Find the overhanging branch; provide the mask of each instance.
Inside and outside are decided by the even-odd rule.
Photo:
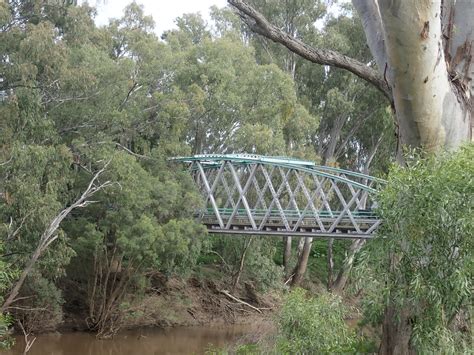
[[[240,0],[228,0],[228,3],[239,11],[239,14],[249,27],[255,32],[266,37],[275,42],[283,45],[291,51],[308,60],[314,63],[341,68],[349,71],[372,84],[388,98],[392,103],[392,95],[391,90],[384,78],[374,69],[369,67],[363,63],[337,52],[330,50],[311,47],[298,39],[291,36],[269,22],[262,14],[246,3]]]
[[[77,200],[59,212],[52,220],[40,238],[35,250],[26,264],[18,278],[15,282],[6,299],[0,307],[0,312],[4,312],[10,308],[11,304],[18,300],[17,296],[27,277],[33,269],[37,261],[47,249],[51,243],[55,241],[59,236],[57,231],[61,223],[69,214],[73,209],[84,207],[93,202],[88,199],[94,195],[94,194],[103,189],[112,185],[111,181],[100,182],[99,179],[106,169],[110,161],[104,165],[104,167],[94,174],[89,183],[86,189]]]

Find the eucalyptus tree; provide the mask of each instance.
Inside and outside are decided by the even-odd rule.
[[[379,196],[379,213],[384,221],[379,232],[385,238],[377,238],[369,243],[360,258],[360,267],[356,268],[360,284],[366,295],[363,301],[366,319],[376,324],[382,323],[383,332],[380,353],[450,353],[467,354],[472,352],[472,317],[474,264],[474,201],[471,197],[474,193],[474,144],[463,146],[456,152],[446,152],[436,157],[422,157],[415,155],[408,161],[409,167],[392,166],[386,187]],[[391,332],[392,324],[397,318],[407,321],[396,323],[399,331]],[[393,257],[397,257],[397,265],[393,266]],[[396,336],[399,340],[394,342]]]
[[[229,0],[252,30],[286,47],[291,51],[314,63],[341,68],[349,71],[368,82],[383,94],[394,110],[396,131],[399,147],[422,147],[430,152],[437,152],[443,149],[456,149],[465,141],[472,140],[472,131],[474,82],[472,78],[474,58],[471,51],[474,35],[473,25],[474,5],[471,1],[453,1],[353,0],[353,4],[359,14],[373,59],[372,63],[363,62],[335,51],[312,46],[286,32],[266,19],[264,15],[242,0]],[[393,319],[395,303],[393,299],[385,313],[384,342],[381,347],[382,351],[408,353],[407,330],[404,326],[410,319],[410,310],[403,308],[399,313],[400,319]],[[396,258],[392,258],[392,268],[396,268]]]
[[[177,20],[178,28],[165,34],[164,38],[172,49],[175,62],[172,86],[186,97],[189,105],[189,118],[186,139],[195,154],[202,153],[253,152],[259,154],[284,154],[287,141],[302,145],[309,142],[311,135],[317,128],[318,120],[305,109],[298,100],[293,82],[289,76],[275,65],[269,64],[261,65],[256,62],[253,49],[238,41],[232,31],[215,38],[200,16],[195,15],[186,15]],[[293,122],[297,119],[301,122],[299,127],[294,127]]]
[[[244,29],[256,51],[257,59],[263,63],[276,63],[294,78],[300,100],[311,113],[320,117],[320,124],[311,140],[314,147],[314,154],[305,157],[319,160],[322,164],[335,165],[367,173],[372,162],[382,160],[377,155],[382,141],[387,143],[388,149],[384,150],[387,162],[391,158],[390,148],[394,148],[393,135],[389,133],[393,126],[389,119],[388,105],[380,93],[362,80],[338,68],[315,66],[265,38]],[[336,17],[327,12],[324,3],[317,1],[252,1],[272,24],[285,30],[290,35],[315,46],[321,46],[344,52],[366,63],[371,60],[371,54],[365,43],[363,28],[349,6],[344,6],[341,13]],[[300,240],[297,254],[298,260],[293,279],[294,284],[299,283],[304,274],[310,253],[312,239]],[[349,249],[347,258],[336,282],[336,289],[344,288],[347,273],[351,269],[353,257],[363,244],[355,240]],[[291,253],[291,238],[285,238],[285,259],[289,260]],[[328,246],[328,272],[332,274],[332,239]],[[328,279],[328,287],[333,283],[331,275]],[[297,119],[292,125],[297,128],[299,124]],[[298,154],[288,149],[289,154]],[[314,27],[316,20],[319,25]]]
[[[338,67],[349,71],[367,81],[381,92],[393,106],[396,113],[397,133],[400,144],[415,147],[422,146],[432,152],[444,147],[455,148],[471,137],[472,96],[474,88],[471,78],[473,57],[470,51],[474,33],[471,20],[474,16],[474,7],[470,1],[448,1],[440,2],[428,1],[408,2],[399,0],[395,1],[352,1],[362,21],[369,46],[377,68],[370,67],[358,60],[334,51],[311,46],[269,22],[262,13],[257,11],[247,3],[240,0],[229,0],[230,4],[236,8],[252,30],[286,47],[293,52],[314,63]]]
[[[193,266],[205,241],[203,228],[189,218],[191,211],[199,205],[199,199],[190,187],[189,179],[165,164],[167,156],[189,153],[184,140],[185,115],[188,108],[182,96],[161,89],[170,79],[171,56],[167,46],[152,33],[153,23],[136,3],[129,6],[122,17],[104,28],[97,28],[93,22],[94,10],[87,5],[66,7],[62,21],[52,22],[48,16],[32,16],[35,20],[25,22],[17,19],[16,3],[9,4],[1,3],[2,41],[0,123],[2,134],[0,141],[0,213],[4,251],[1,260],[18,269],[10,289],[1,291],[6,299],[2,309],[24,319],[26,329],[53,328],[61,321],[63,297],[58,279],[66,274],[77,282],[68,284],[68,298],[75,293],[89,296],[79,300],[90,312],[90,327],[106,334],[115,331],[120,324],[120,304],[134,299],[129,287],[143,287],[144,272],[150,268],[171,272],[186,272]],[[101,182],[110,181],[110,189],[94,195],[97,203],[64,216],[64,208],[73,204],[87,188],[91,175],[110,159],[106,170],[100,178]],[[115,283],[118,271],[122,281]]]

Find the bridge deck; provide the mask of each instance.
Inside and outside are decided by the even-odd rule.
[[[344,211],[319,211],[318,216],[323,227],[323,231],[315,218],[314,213],[307,211],[287,210],[283,210],[286,219],[290,228],[291,233],[282,220],[281,212],[275,209],[270,211],[259,209],[251,209],[253,219],[259,228],[254,229],[245,209],[238,209],[234,215],[231,224],[227,227],[222,229],[216,221],[216,217],[212,208],[210,208],[195,214],[207,228],[209,233],[236,234],[248,234],[281,236],[285,235],[302,236],[346,238],[371,238],[371,234],[366,234],[378,221],[376,214],[371,210],[352,211],[352,220]],[[231,217],[234,210],[230,208],[220,208],[219,212],[225,225]],[[359,232],[355,230],[353,220],[356,220],[359,228]],[[334,224],[334,222],[339,219],[338,223],[331,229]]]

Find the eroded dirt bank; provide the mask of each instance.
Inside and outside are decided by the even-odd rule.
[[[233,290],[229,290],[224,282],[192,277],[186,280],[174,278],[167,279],[156,277],[149,291],[132,305],[122,323],[121,329],[128,329],[148,327],[156,327],[163,328],[204,325],[221,325],[261,323],[268,327],[273,321],[273,315],[280,305],[281,299],[280,294],[273,292],[264,294],[257,291],[253,285],[247,282]],[[70,300],[64,307],[64,321],[57,330],[62,332],[73,331],[87,331],[87,309],[70,295],[66,295]]]

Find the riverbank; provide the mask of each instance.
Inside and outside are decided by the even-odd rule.
[[[229,283],[219,278],[191,277],[187,279],[179,278],[166,278],[161,275],[155,275],[152,280],[150,289],[142,296],[137,299],[124,310],[125,315],[122,320],[121,329],[154,328],[188,327],[205,325],[212,326],[240,324],[249,324],[260,322],[271,321],[274,312],[278,309],[281,302],[281,292],[273,291],[266,293],[258,292],[252,283],[246,282],[232,290],[228,287]],[[74,289],[65,290],[68,301],[64,306],[64,320],[56,330],[63,332],[78,331],[85,331],[89,330],[87,308],[77,300],[83,299],[81,295],[74,296]]]
[[[274,332],[274,314],[280,304],[281,296],[278,292],[258,293],[250,282],[246,282],[233,290],[228,290],[224,281],[193,277],[187,279],[155,277],[150,290],[133,304],[128,306],[119,331],[106,339],[98,339],[95,332],[90,332],[87,323],[87,313],[85,307],[75,300],[73,288],[66,289],[69,302],[64,305],[64,320],[55,331],[42,332],[40,327],[37,331],[29,333],[28,338],[30,342],[36,338],[29,354],[54,354],[58,353],[77,354],[89,353],[94,354],[105,353],[124,354],[135,353],[170,354],[191,353],[200,354],[212,348],[227,348],[242,344],[255,344]],[[15,337],[16,344],[7,354],[22,354],[26,343],[23,334],[17,330]]]

